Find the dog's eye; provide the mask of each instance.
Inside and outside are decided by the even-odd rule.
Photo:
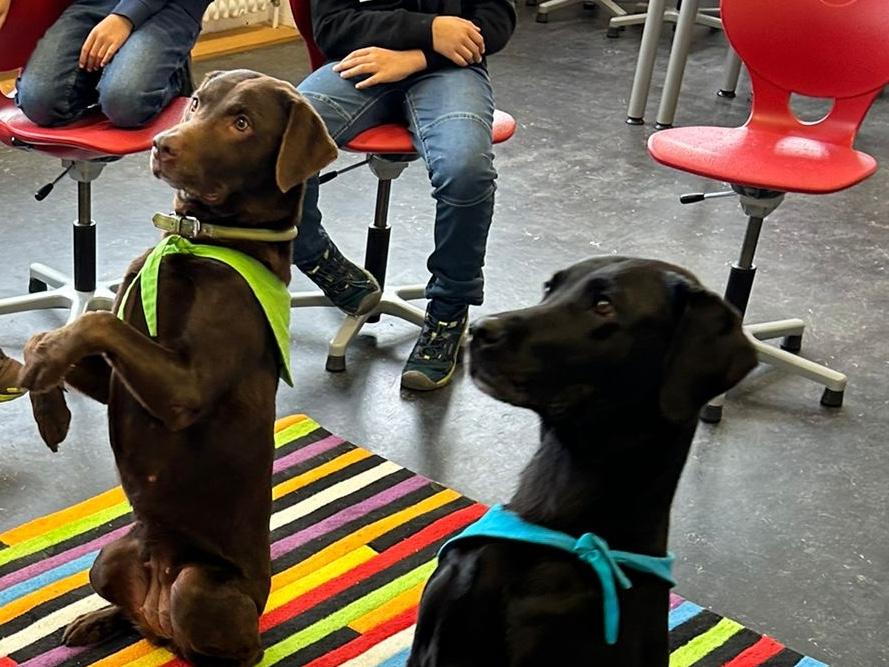
[[[552,281],[546,281],[543,286],[543,293],[544,297],[549,295],[553,289],[553,285]]]
[[[190,111],[195,112],[199,106],[199,100],[197,97],[193,97],[191,101],[190,107]]]
[[[235,120],[235,128],[240,131],[246,131],[250,126],[249,120],[246,116],[240,115]]]
[[[594,307],[594,311],[599,315],[605,317],[612,317],[615,313],[615,309],[613,304],[609,298],[600,296],[596,300]]]

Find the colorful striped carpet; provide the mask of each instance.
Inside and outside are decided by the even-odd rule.
[[[326,667],[401,667],[406,662],[422,587],[435,566],[436,549],[448,537],[479,517],[486,508],[454,492],[330,434],[309,418],[296,416],[280,420],[276,428],[277,457],[274,469],[274,506],[271,521],[273,569],[272,593],[260,624],[266,649],[263,665]],[[123,492],[117,488],[57,513],[0,534],[0,667],[53,667],[59,665],[154,667],[185,666],[171,654],[131,635],[90,649],[69,649],[58,645],[62,630],[74,617],[105,605],[88,587],[88,569],[102,546],[127,532],[131,519]],[[755,667],[818,667],[822,664],[675,595],[671,598],[671,667]]]

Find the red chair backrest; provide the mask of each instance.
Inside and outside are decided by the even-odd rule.
[[[311,0],[290,0],[290,5],[297,28],[305,44],[312,70],[316,70],[322,66],[327,60],[327,59],[315,41],[312,28],[311,13]]]
[[[0,32],[0,72],[22,68],[26,63],[38,41],[72,0],[13,0],[10,5],[9,14]]]
[[[819,139],[851,145],[860,124],[877,94],[889,81],[889,3],[885,0],[721,0],[721,14],[726,34],[733,47],[748,67],[753,85],[753,109],[749,124],[779,125],[784,132],[790,128]],[[835,100],[833,109],[822,120],[811,123],[800,122],[790,109],[790,93]]]

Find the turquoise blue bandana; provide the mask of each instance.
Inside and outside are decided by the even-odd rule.
[[[439,557],[456,542],[470,538],[485,537],[542,545],[571,553],[594,569],[601,582],[604,611],[604,631],[606,644],[614,645],[618,637],[620,612],[617,591],[618,584],[622,589],[629,589],[633,585],[620,566],[657,576],[675,587],[675,582],[672,576],[673,555],[669,554],[665,557],[656,557],[620,551],[610,550],[606,542],[592,533],[587,533],[577,539],[567,534],[529,523],[500,504],[491,508],[483,517],[446,543],[439,552]]]
[[[233,269],[246,281],[260,305],[276,340],[281,362],[281,378],[292,387],[292,377],[290,367],[290,322],[291,298],[286,285],[263,264],[245,253],[229,248],[206,244],[197,244],[175,234],[166,236],[148,255],[139,273],[130,284],[120,304],[117,315],[123,320],[124,308],[136,283],[140,284],[141,301],[149,334],[152,338],[157,336],[157,310],[158,280],[161,261],[169,254],[188,254],[224,263]]]

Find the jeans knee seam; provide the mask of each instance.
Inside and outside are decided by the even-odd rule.
[[[313,97],[327,104],[345,121],[343,125],[336,133],[330,136],[337,144],[340,137],[353,127],[358,120],[375,104],[387,95],[397,92],[396,90],[387,90],[365,102],[357,111],[354,115],[347,114],[344,109],[331,98],[326,95],[308,91],[301,93],[307,97]]]
[[[417,112],[410,95],[408,93],[405,98],[408,109],[415,128],[417,137],[422,149],[424,160],[427,160],[427,169],[428,167],[428,148],[422,131],[419,124],[419,120]]]
[[[312,91],[304,91],[300,94],[307,98],[314,99],[327,105],[345,121],[349,121],[349,116],[341,106],[328,96],[321,93],[317,93]]]
[[[455,120],[470,120],[481,124],[484,128],[490,132],[493,126],[486,121],[481,115],[470,112],[451,112],[435,119],[423,127],[418,126],[418,133],[426,132],[448,121]]]
[[[465,202],[459,202],[440,195],[436,196],[436,200],[446,205],[456,208],[467,208],[479,205],[494,195],[496,188],[496,184],[492,183],[491,187],[482,195],[472,200]]]
[[[64,89],[68,94],[64,96],[64,108],[55,121],[53,125],[63,124],[74,121],[80,113],[75,112],[75,102],[77,95],[75,85],[76,80],[80,72],[76,69],[67,77]],[[55,115],[54,111],[50,110],[50,115]],[[19,101],[18,106],[22,107]]]

